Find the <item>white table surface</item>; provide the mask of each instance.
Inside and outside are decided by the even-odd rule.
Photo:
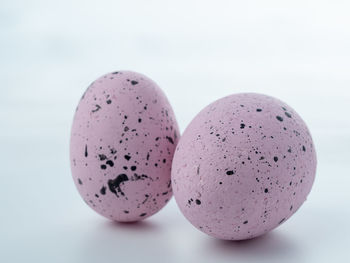
[[[133,1],[84,1],[80,0],[44,1],[28,1],[10,0],[0,4],[0,197],[0,262],[231,262],[349,262],[350,234],[350,33],[350,3],[346,1]],[[68,153],[70,127],[75,107],[81,95],[90,82],[106,72],[128,69],[144,73],[156,81],[164,90],[172,104],[182,132],[199,110],[216,99],[237,92],[260,92],[280,98],[293,107],[304,119],[312,132],[318,155],[318,165],[316,181],[307,201],[293,217],[277,229],[262,237],[250,241],[234,242],[216,240],[198,231],[181,215],[173,198],[164,209],[150,218],[135,224],[120,224],[111,222],[94,213],[80,198],[71,178]]]

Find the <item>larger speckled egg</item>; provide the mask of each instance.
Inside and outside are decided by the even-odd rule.
[[[249,239],[264,234],[280,225],[296,212],[305,200],[311,189],[314,180],[316,169],[316,156],[313,142],[307,126],[297,113],[290,106],[279,100],[265,95],[250,93],[229,96],[218,100],[203,109],[192,121],[186,129],[180,140],[175,152],[172,168],[172,182],[175,199],[184,216],[197,228],[207,234],[220,239],[233,240],[240,240]]]
[[[120,71],[104,75],[91,84],[82,97],[77,107],[71,131],[70,150],[71,169],[74,181],[81,196],[88,205],[98,213],[112,220],[121,221],[136,221],[149,217],[161,209],[169,200],[172,196],[171,181],[170,177],[173,154],[178,140],[179,132],[173,111],[165,95],[155,82],[141,74],[127,71]]]

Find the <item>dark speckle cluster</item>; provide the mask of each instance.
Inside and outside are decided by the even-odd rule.
[[[108,180],[108,184],[109,190],[113,193],[118,197],[118,193],[122,194],[120,195],[124,195],[124,194],[120,187],[120,184],[124,182],[129,180],[129,179],[126,174],[121,174],[116,177],[116,178],[112,180]]]

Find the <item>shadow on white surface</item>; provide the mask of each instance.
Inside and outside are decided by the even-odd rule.
[[[273,231],[261,236],[253,239],[241,241],[232,241],[213,239],[208,240],[208,242],[205,251],[215,258],[230,258],[234,261],[238,259],[248,261],[272,262],[276,261],[283,262],[294,261],[302,257],[303,251],[302,247],[294,240],[284,233],[285,234],[280,233],[277,231]]]
[[[110,221],[106,223],[106,228],[112,229],[111,230],[111,231],[124,232],[136,232],[141,234],[143,233],[156,232],[162,228],[158,225],[148,220],[149,221],[142,220],[144,221],[126,222],[122,222]]]
[[[77,260],[80,262],[102,262],[121,259],[128,259],[128,262],[233,262],[241,261],[246,262],[298,262],[303,261],[305,252],[301,244],[291,235],[285,232],[273,231],[260,237],[254,239],[243,241],[227,241],[215,239],[207,236],[197,231],[192,231],[185,226],[178,229],[176,225],[169,224],[165,224],[157,220],[148,219],[143,221],[131,223],[123,223],[104,221],[100,224],[94,224],[86,234],[84,241],[79,251]]]
[[[94,224],[88,232],[87,232],[82,245],[78,254],[78,262],[108,262],[112,260],[126,259],[130,262],[147,262],[150,260],[159,260],[160,250],[162,255],[166,254],[168,255],[172,253],[172,245],[167,237],[165,229],[159,224],[152,222],[152,220],[142,220],[144,221],[129,223],[121,223],[108,221],[104,221],[100,224]]]

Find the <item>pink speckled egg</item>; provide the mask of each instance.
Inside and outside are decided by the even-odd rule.
[[[120,71],[104,75],[92,83],[81,98],[75,114],[71,132],[70,151],[71,169],[74,181],[81,196],[88,205],[98,213],[112,220],[124,222],[141,220],[154,214],[162,208],[172,196],[171,181],[170,177],[172,160],[179,134],[178,126],[172,109],[165,95],[155,82],[145,76],[138,73],[127,71]]]
[[[316,169],[316,154],[311,136],[305,123],[293,109],[282,101],[265,95],[249,93],[228,96],[216,101],[205,108],[193,119],[182,136],[175,151],[172,167],[172,182],[175,199],[184,216],[198,229],[209,235],[220,239],[233,240],[240,240],[249,239],[263,234],[275,228],[287,220],[292,214],[296,212],[305,200],[311,189],[314,180]]]

